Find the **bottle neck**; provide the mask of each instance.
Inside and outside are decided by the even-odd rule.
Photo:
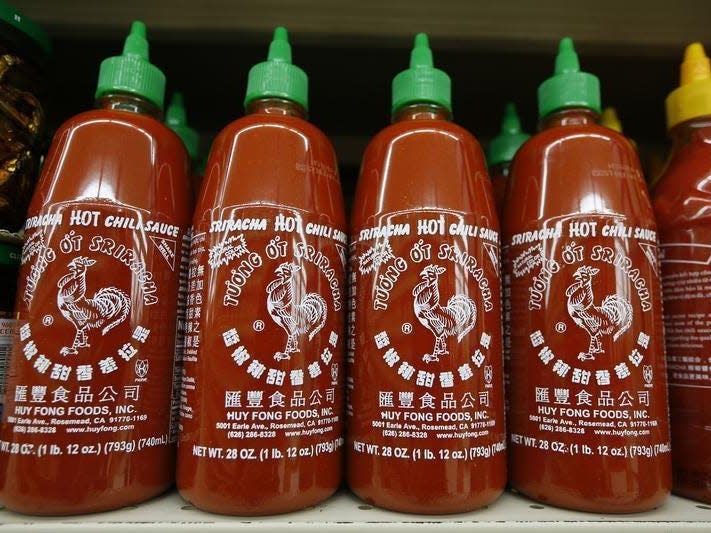
[[[396,110],[392,116],[392,123],[408,120],[445,120],[449,121],[452,119],[451,112],[442,106],[434,104],[422,103],[418,103],[404,106]]]
[[[147,100],[136,95],[117,93],[113,94],[109,93],[97,99],[97,107],[103,109],[117,110],[136,113],[150,116],[158,120],[162,120],[162,111],[158,106]]]
[[[599,121],[599,114],[590,108],[580,107],[563,109],[551,113],[540,120],[539,125],[539,131],[554,127],[567,126],[573,126],[596,125]]]
[[[246,114],[261,114],[287,116],[297,117],[303,119],[307,119],[307,111],[301,105],[289,100],[277,98],[265,98],[255,100],[249,103],[246,108]]]

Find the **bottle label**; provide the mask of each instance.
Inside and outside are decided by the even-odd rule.
[[[357,228],[351,239],[348,328],[350,332],[347,361],[351,367],[347,411],[350,418],[351,445],[356,453],[408,462],[453,460],[472,461],[502,453],[505,448],[503,412],[499,267],[499,234],[481,218],[440,208],[389,213],[374,219],[369,227]]]
[[[711,389],[711,231],[699,228],[669,232],[663,236],[661,250],[664,297],[664,314],[669,382],[670,386],[685,387],[700,389]]]
[[[147,447],[168,446],[170,397],[175,336],[176,298],[181,261],[180,244],[185,230],[165,217],[139,208],[106,202],[86,201],[50,205],[26,221],[18,291],[18,324],[7,386],[6,428],[0,448],[3,453],[37,456],[129,454]]]
[[[1,419],[6,398],[5,394],[6,390],[7,369],[12,348],[12,343],[13,337],[16,332],[17,321],[10,317],[11,313],[7,312],[0,312],[0,316],[4,316],[8,318],[0,318],[0,419]]]
[[[654,228],[638,225],[621,215],[560,216],[511,236],[506,247],[505,295],[510,295],[509,313],[511,341],[509,367],[511,374],[511,445],[572,456],[652,457],[669,452],[666,385],[661,314],[657,236]]]
[[[244,461],[296,460],[333,453],[342,446],[343,318],[346,234],[326,216],[286,207],[250,204],[230,206],[207,211],[193,232],[189,265],[183,387],[181,410],[183,440],[190,440],[192,456]],[[191,431],[199,424],[197,436]]]

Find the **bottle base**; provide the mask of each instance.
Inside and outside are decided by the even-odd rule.
[[[92,495],[87,497],[85,502],[53,502],[50,498],[43,496],[36,502],[28,501],[27,496],[20,496],[16,499],[4,492],[0,497],[6,509],[17,513],[34,516],[65,516],[90,514],[111,511],[139,504],[152,499],[164,493],[171,487],[172,482],[159,487],[136,489],[125,489],[131,492],[132,496],[118,495],[114,492],[109,492],[107,496],[100,496]],[[66,491],[72,491],[69,486]]]
[[[526,486],[518,486],[511,484],[511,490],[539,503],[570,510],[603,514],[630,514],[650,511],[661,506],[669,496],[669,492],[663,492],[647,498],[634,501],[619,499],[619,502],[611,503],[612,497],[605,498],[606,501],[599,501],[560,490],[558,495],[553,496],[549,494],[551,487],[542,487]]]
[[[707,504],[711,504],[711,489],[703,489],[692,487],[681,486],[675,485],[672,490],[673,494],[696,501]]]
[[[276,515],[299,511],[318,504],[328,499],[337,491],[337,487],[332,489],[313,491],[306,495],[300,494],[296,497],[288,496],[282,499],[276,497],[269,501],[258,506],[236,501],[236,498],[229,499],[229,495],[199,494],[200,491],[179,489],[179,493],[184,500],[200,510],[221,515],[236,516],[257,516]]]
[[[397,498],[391,495],[382,493],[373,496],[373,491],[352,487],[351,491],[360,499],[372,506],[403,513],[429,515],[441,515],[456,514],[474,511],[482,508],[492,503],[500,497],[504,488],[488,490],[477,494],[476,498],[466,498],[448,499],[443,498],[435,499],[430,496],[427,503],[420,500],[404,501],[402,496]]]

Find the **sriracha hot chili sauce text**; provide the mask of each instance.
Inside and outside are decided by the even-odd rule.
[[[451,122],[450,78],[434,66],[426,34],[418,34],[409,67],[393,79],[393,123],[374,138],[364,156],[353,211],[350,251],[349,345],[347,355],[349,367],[348,483],[354,492],[369,503],[400,511],[437,514],[467,511],[487,504],[499,496],[505,485],[505,440],[501,343],[498,219],[481,148],[471,134]]]
[[[511,485],[531,498],[563,507],[600,512],[634,512],[656,507],[667,497],[670,486],[670,461],[659,264],[655,223],[636,152],[628,140],[616,132],[596,124],[601,103],[598,78],[580,71],[571,39],[561,40],[554,76],[538,87],[540,132],[522,146],[513,162],[504,229],[504,294],[511,297],[505,309],[510,318],[509,464]]]
[[[225,128],[214,141],[194,218],[190,266],[180,443],[177,481],[181,495],[198,507],[218,513],[259,515],[293,511],[319,502],[334,493],[342,479],[344,310],[346,246],[345,218],[334,150],[325,135],[307,121],[307,75],[291,63],[291,51],[285,28],[276,28],[267,61],[250,70],[245,106],[248,114]]]
[[[142,501],[168,488],[173,481],[176,402],[171,410],[171,392],[178,392],[174,386],[174,354],[177,349],[176,304],[178,299],[183,243],[191,214],[187,154],[179,138],[160,122],[166,77],[149,62],[145,25],[134,21],[122,55],[102,62],[97,93],[98,109],[71,118],[56,133],[28,213],[17,300],[19,327],[9,372],[7,405],[0,441],[0,457],[6,466],[0,495],[9,509],[35,514],[65,514],[106,510]]]
[[[711,351],[711,339],[708,333],[711,314],[711,204],[711,67],[701,43],[693,43],[687,47],[681,69],[681,84],[666,100],[667,122],[673,142],[673,150],[667,166],[654,191],[654,205],[660,232],[670,402],[674,493],[711,503]]]

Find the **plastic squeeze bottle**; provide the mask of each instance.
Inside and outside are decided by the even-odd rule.
[[[434,514],[462,512],[486,505],[501,495],[506,479],[499,262],[499,231],[494,200],[482,150],[472,134],[452,122],[451,83],[448,75],[434,66],[426,34],[416,35],[409,68],[395,76],[392,85],[392,122],[371,141],[364,155],[353,208],[351,225],[348,375],[349,382],[347,479],[352,491],[369,503],[398,511]]]
[[[166,78],[149,60],[145,25],[134,21],[121,56],[108,58],[101,65],[96,96],[98,109],[74,116],[60,127],[53,140],[28,212],[16,304],[19,325],[7,382],[8,395],[0,437],[0,459],[5,465],[0,491],[0,498],[9,509],[32,514],[75,514],[117,508],[145,500],[167,489],[173,483],[175,438],[177,430],[174,378],[174,354],[177,350],[176,303],[179,297],[182,245],[190,219],[190,197],[187,154],[179,138],[161,123]]]
[[[520,122],[514,103],[507,103],[505,107],[499,135],[492,139],[487,150],[487,160],[498,213],[500,218],[502,217],[506,190],[512,160],[520,147],[531,136],[522,131]]]
[[[256,65],[250,70],[245,101],[247,115],[227,126],[214,140],[193,221],[193,237],[190,263],[187,326],[177,484],[183,497],[201,509],[227,514],[258,515],[294,511],[323,501],[337,489],[342,479],[343,412],[343,364],[346,240],[344,211],[335,155],[327,136],[307,121],[307,74],[292,63],[286,28],[276,28],[267,61]]]
[[[693,43],[687,47],[681,67],[681,84],[666,99],[667,124],[673,143],[671,156],[654,192],[654,206],[660,233],[668,373],[670,398],[673,471],[673,490],[680,495],[711,503],[711,342],[706,331],[706,322],[711,319],[710,283],[711,263],[711,145],[711,67],[701,43]]]
[[[600,89],[597,77],[581,71],[571,38],[561,40],[553,76],[538,88],[540,131],[518,151],[512,166],[506,214],[504,220],[505,282],[510,299],[509,465],[511,486],[529,497],[558,506],[596,512],[630,512],[648,510],[662,503],[671,489],[666,374],[664,359],[660,277],[656,225],[636,152],[628,140],[615,131],[597,124],[600,110]]]
[[[192,189],[195,196],[198,194],[202,178],[198,171],[199,155],[199,135],[196,130],[190,127],[187,120],[187,114],[182,93],[175,91],[166,112],[165,124],[180,137],[186,148],[190,158],[192,171],[191,176]]]

